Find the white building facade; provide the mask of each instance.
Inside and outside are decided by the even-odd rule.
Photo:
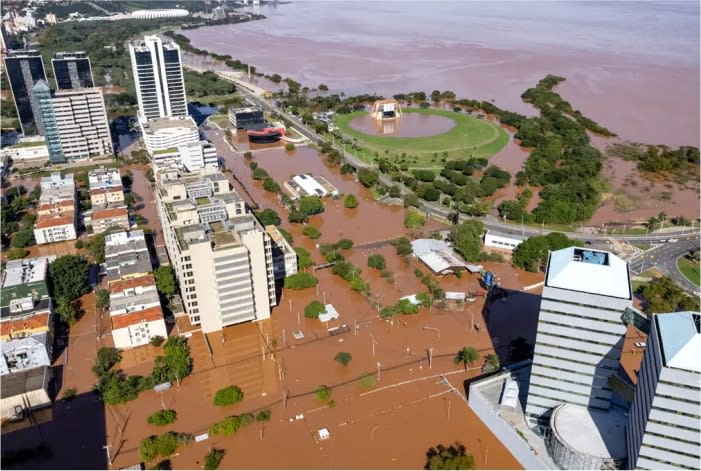
[[[508,251],[512,251],[522,243],[524,238],[511,234],[505,234],[492,231],[486,231],[484,238],[484,246]]]
[[[550,253],[542,296],[526,411],[529,420],[533,423],[550,415],[554,408],[563,403],[607,411],[611,403],[612,390],[608,385],[608,378],[616,373],[619,365],[626,329],[621,317],[624,310],[632,305],[632,293],[627,263],[611,253],[570,247]]]
[[[54,93],[52,102],[62,150],[65,158],[73,160],[85,159],[96,156],[109,155],[113,153],[112,142],[102,90],[97,88],[89,88],[61,90]]]
[[[141,121],[164,117],[182,117],[187,116],[187,106],[179,45],[172,42],[164,42],[157,36],[145,36],[144,39],[135,44],[130,44],[129,48],[139,107],[139,113]]]
[[[183,174],[176,172],[164,172],[158,176],[156,195],[166,248],[178,280],[184,306],[191,323],[201,325],[203,332],[219,331],[226,326],[248,321],[270,318],[270,307],[276,304],[275,285],[271,239],[252,214],[247,213],[244,201],[233,191],[226,176],[206,166],[199,173]]]
[[[188,117],[168,118],[157,118],[151,119],[146,122],[141,122],[142,133],[148,152],[153,156],[160,154],[171,154],[178,151],[178,147],[191,143],[196,143],[200,142],[200,136],[199,131],[195,122],[189,115]]]
[[[50,243],[76,239],[77,207],[73,174],[62,175],[54,172],[51,176],[42,178],[40,184],[42,192],[40,196],[37,211],[37,218],[35,223],[34,234],[36,243],[40,245]]]
[[[629,412],[627,429],[628,457],[628,469],[701,469],[700,449],[701,445],[701,334],[699,328],[699,313],[686,312],[653,315],[644,358],[639,371],[635,395]]]

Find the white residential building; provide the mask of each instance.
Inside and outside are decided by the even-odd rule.
[[[153,337],[160,336],[167,339],[167,330],[156,286],[154,277],[149,274],[132,278],[114,281],[109,284],[110,298],[110,317],[112,328],[112,336],[116,348],[124,349],[148,344]]]
[[[38,204],[34,233],[37,245],[68,240],[75,240],[77,237],[76,233],[77,211],[74,179],[72,174],[67,174],[63,176],[59,173],[54,173],[50,176],[42,178],[40,184],[42,192]]]
[[[607,411],[610,406],[612,390],[608,385],[608,378],[616,373],[619,366],[626,328],[622,320],[623,311],[632,305],[631,283],[626,262],[609,252],[587,250],[575,247],[571,247],[552,252],[549,256],[538,321],[536,341],[526,407],[526,413],[532,423],[549,416],[554,408],[561,404],[569,404]]]
[[[178,280],[185,309],[192,324],[200,324],[203,332],[219,331],[226,326],[248,321],[270,318],[270,306],[276,305],[276,298],[271,239],[252,214],[246,212],[245,203],[232,188],[226,176],[209,167],[203,167],[199,173],[181,174],[177,172],[164,172],[158,175],[156,194],[166,247]]]
[[[196,143],[200,142],[200,136],[199,131],[195,122],[191,117],[166,118],[156,118],[140,122],[142,133],[148,152],[153,156],[160,153],[167,154],[177,151],[178,147],[190,143]]]
[[[90,171],[88,175],[91,201],[92,205],[90,210],[84,212],[83,217],[85,228],[90,227],[93,233],[101,233],[110,228],[117,227],[127,231],[130,227],[128,209],[124,202],[124,196],[121,177],[117,169],[103,167]]]
[[[701,345],[700,314],[691,311],[654,315],[652,319],[646,349],[638,375],[637,387],[628,417],[627,433],[628,453],[628,469],[701,469],[700,447],[701,443]]]
[[[188,115],[179,45],[172,42],[164,42],[157,36],[145,36],[144,39],[134,44],[130,44],[129,48],[139,108],[140,121],[166,117],[184,117]]]

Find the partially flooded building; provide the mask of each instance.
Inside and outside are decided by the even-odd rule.
[[[203,332],[217,331],[227,326],[249,321],[270,318],[270,307],[276,305],[276,300],[272,239],[246,207],[245,203],[233,189],[226,177],[215,168],[205,167],[196,173],[164,172],[158,175],[156,196],[166,247],[179,284],[184,306],[191,323],[201,325]]]

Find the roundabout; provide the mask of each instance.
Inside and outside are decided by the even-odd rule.
[[[475,157],[489,158],[500,150],[508,143],[509,137],[505,130],[497,125],[461,112],[433,109],[408,108],[403,110],[403,116],[394,119],[376,120],[371,118],[368,112],[362,111],[337,116],[335,124],[339,131],[363,150],[357,155],[367,162],[371,162],[386,156],[402,157],[411,167],[431,167],[440,165],[439,159],[451,159]]]

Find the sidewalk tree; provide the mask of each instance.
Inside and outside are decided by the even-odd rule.
[[[344,366],[347,366],[350,361],[352,360],[352,355],[348,352],[339,352],[334,358],[334,360],[338,362]]]
[[[312,275],[305,273],[301,272],[289,276],[285,278],[284,285],[285,288],[295,290],[301,290],[309,288],[316,286],[318,282],[317,278]]]
[[[212,449],[205,455],[204,464],[204,470],[217,470],[225,453],[224,450],[218,449]]]
[[[488,354],[485,358],[485,362],[482,369],[483,373],[493,373],[499,370],[500,366],[500,362],[498,356],[492,353],[493,354]]]
[[[109,304],[110,299],[109,295],[109,291],[105,289],[99,289],[96,293],[96,308],[102,309],[106,308]]]
[[[102,347],[97,351],[95,363],[92,370],[95,375],[99,377],[111,369],[116,364],[120,362],[122,358],[120,351],[113,347]]]
[[[313,300],[304,309],[304,317],[312,319],[317,319],[321,313],[325,312],[326,308],[322,303],[317,300]]]
[[[175,294],[177,287],[174,272],[170,265],[162,265],[155,269],[154,273],[156,280],[156,284],[157,290],[167,298],[170,299]]]
[[[416,229],[425,225],[425,219],[420,213],[413,211],[409,211],[406,215],[404,221],[404,226],[408,229]]]
[[[454,361],[456,364],[463,363],[465,370],[467,370],[469,365],[471,365],[479,359],[479,354],[474,348],[470,347],[463,347],[454,358]]]
[[[151,415],[147,419],[147,423],[160,426],[170,424],[176,421],[177,417],[177,411],[170,409],[160,410]]]
[[[318,239],[321,235],[321,231],[317,228],[309,225],[304,227],[302,231],[303,235],[304,235],[314,240]]]
[[[270,208],[267,208],[263,210],[255,213],[255,214],[258,219],[263,226],[273,225],[278,227],[281,223],[281,219],[276,211]]]
[[[225,406],[237,403],[243,400],[244,394],[242,390],[236,385],[233,385],[219,390],[215,393],[214,404],[218,406]]]
[[[368,259],[367,263],[369,267],[374,268],[379,270],[383,270],[384,269],[386,265],[386,261],[384,257],[380,254],[374,254],[367,258]]]
[[[317,400],[321,402],[326,402],[330,399],[332,392],[331,388],[325,385],[321,385],[315,390],[314,394]]]
[[[352,195],[354,194],[348,194],[344,199],[344,205],[345,207],[350,209],[355,208],[359,205],[359,201],[356,196]]]

